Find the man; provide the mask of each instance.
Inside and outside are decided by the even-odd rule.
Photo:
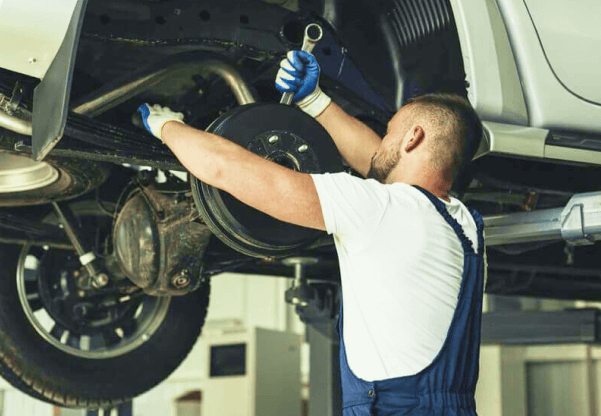
[[[449,190],[459,170],[473,158],[482,135],[482,124],[466,99],[452,95],[434,95],[419,97],[400,109],[388,124],[388,131],[383,141],[365,125],[347,114],[324,94],[318,86],[319,67],[313,55],[293,50],[282,63],[276,82],[278,90],[294,92],[293,100],[304,111],[316,118],[330,134],[344,159],[367,180],[343,173],[312,175],[296,172],[264,159],[223,138],[191,128],[182,123],[183,117],[166,109],[144,105],[141,110],[147,129],[165,142],[188,170],[200,180],[228,192],[243,202],[280,220],[326,231],[334,236],[340,264],[343,298],[339,320],[341,371],[344,415],[386,415],[475,414],[474,394],[478,373],[481,310],[484,279],[482,219],[475,211],[471,212],[458,200],[449,196]]]

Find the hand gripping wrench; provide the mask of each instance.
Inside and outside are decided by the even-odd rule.
[[[308,25],[305,29],[303,42],[301,50],[306,52],[311,53],[315,45],[323,36],[323,29],[319,24],[313,23]],[[280,103],[287,105],[291,104],[293,96],[293,92],[285,92],[282,97]]]

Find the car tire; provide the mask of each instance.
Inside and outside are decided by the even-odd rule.
[[[168,377],[181,363],[195,344],[205,320],[209,298],[210,288],[208,283],[189,295],[171,298],[168,310],[156,331],[140,346],[124,354],[106,359],[92,359],[71,355],[51,344],[38,333],[26,316],[18,295],[16,272],[21,247],[9,245],[0,245],[0,375],[16,388],[33,397],[51,403],[68,407],[100,408],[109,407],[132,398],[150,389]]]

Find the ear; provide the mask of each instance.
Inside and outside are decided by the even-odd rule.
[[[425,133],[422,127],[417,125],[412,128],[413,129],[409,132],[410,136],[409,140],[405,143],[405,152],[409,153],[416,148],[423,142],[425,137]]]

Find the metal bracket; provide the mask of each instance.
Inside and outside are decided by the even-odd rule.
[[[561,215],[561,235],[569,244],[577,246],[582,245],[593,245],[597,240],[601,240],[601,192],[586,193],[579,194],[572,197],[564,209]]]
[[[42,160],[59,141],[63,135],[66,123],[69,104],[69,100],[76,53],[85,11],[88,0],[78,0],[71,19],[67,32],[59,50],[42,81],[36,88],[34,92],[34,98],[32,128],[33,158],[38,161]]]

